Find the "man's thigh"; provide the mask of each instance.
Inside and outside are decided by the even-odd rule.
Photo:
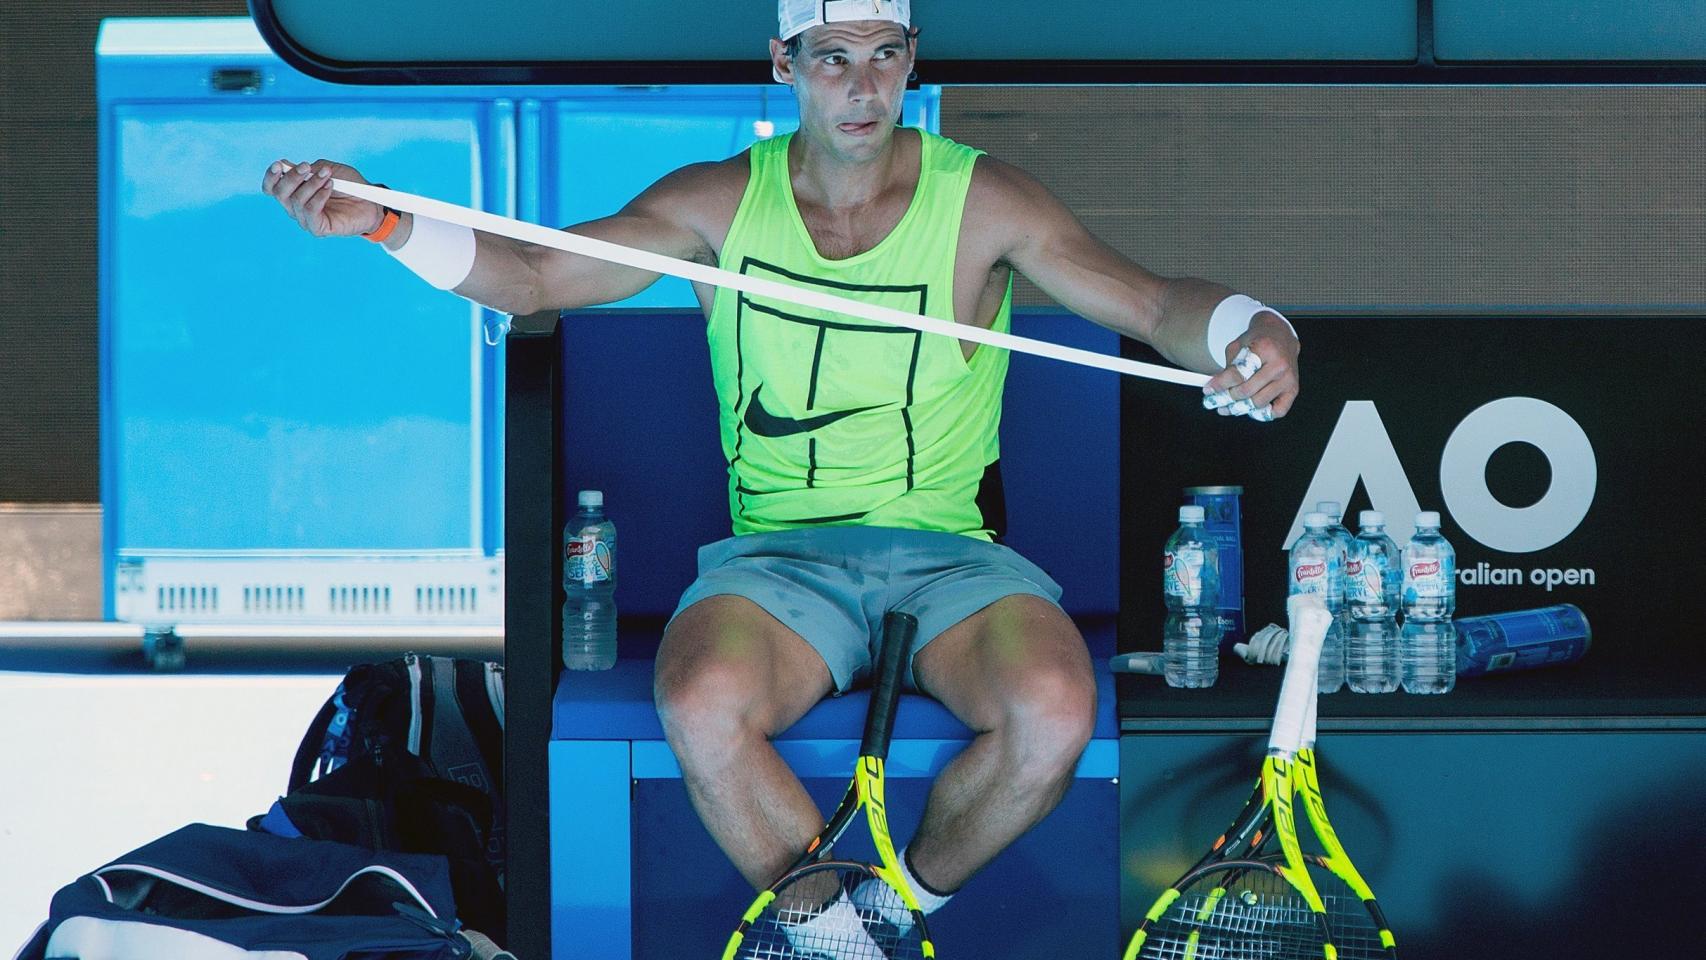
[[[897,537],[890,588],[890,608],[916,616],[919,627],[907,684],[938,694],[913,674],[923,663],[935,658],[929,652],[943,640],[962,635],[972,639],[989,633],[989,655],[1007,658],[1032,656],[1023,643],[1004,644],[1009,635],[1019,642],[1039,630],[1083,646],[1075,626],[1058,605],[1062,590],[1045,572],[1008,547],[957,535],[908,533]],[[1024,611],[1025,626],[1021,626],[1008,611]],[[1041,641],[1032,636],[1031,646]]]
[[[721,594],[692,603],[673,618],[666,630],[656,660],[655,689],[660,710],[687,723],[705,723],[707,716],[726,712],[729,720],[744,719],[771,736],[792,725],[831,690],[832,677],[821,655],[805,640],[753,602],[741,596]]]
[[[943,631],[920,653],[914,663],[919,688],[939,700],[972,729],[982,731],[998,728],[1018,710],[1032,712],[1056,708],[1076,713],[1079,707],[1093,707],[1096,694],[1094,673],[1085,642],[1075,624],[1056,604],[1036,595],[1016,594],[997,600]]]
[[[871,660],[872,595],[880,596],[888,565],[890,532],[876,528],[849,527],[742,535],[704,546],[698,553],[698,577],[683,594],[670,626],[697,604],[715,597],[738,597],[748,601],[815,650],[830,674],[835,692],[845,691],[868,672]]]

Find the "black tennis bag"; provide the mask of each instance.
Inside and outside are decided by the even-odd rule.
[[[452,884],[463,921],[500,938],[505,930],[504,880],[506,848],[502,791],[504,703],[502,666],[491,662],[409,654],[395,660],[353,667],[310,724],[291,765],[288,792],[266,814],[252,819],[249,828],[288,837],[298,836],[357,844],[373,849],[440,854],[449,859]]]
[[[353,667],[314,719],[298,748],[290,773],[289,788],[292,792],[383,744],[400,745],[425,761],[436,776],[472,786],[495,796],[501,791],[504,712],[503,666],[492,662],[409,654],[395,660]]]
[[[366,850],[356,845],[273,836],[194,823],[131,852],[63,887],[53,898],[48,919],[18,954],[18,960],[224,960],[256,953],[319,960],[470,960],[479,941],[461,931],[443,857]]]

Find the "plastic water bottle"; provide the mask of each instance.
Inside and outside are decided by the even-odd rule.
[[[1381,512],[1369,510],[1359,514],[1360,533],[1353,541],[1346,567],[1346,585],[1350,622],[1346,637],[1346,668],[1348,684],[1355,693],[1389,693],[1399,686],[1398,644],[1400,634],[1396,619],[1400,586],[1399,567],[1401,558],[1397,545],[1385,532],[1385,518]]]
[[[1455,608],[1455,552],[1439,532],[1439,513],[1425,510],[1415,516],[1416,533],[1402,551],[1404,624],[1400,637],[1400,669],[1403,688],[1410,693],[1447,693],[1454,687],[1456,678],[1456,640],[1451,618]]]
[[[1340,547],[1347,557],[1354,537],[1342,522],[1343,510],[1342,505],[1336,501],[1320,501],[1317,506],[1317,510],[1325,515],[1329,521],[1326,530]]]
[[[1398,660],[1400,631],[1395,615],[1380,619],[1351,619],[1346,642],[1346,665],[1347,681],[1351,690],[1358,693],[1391,693],[1399,687],[1399,665]]]
[[[1347,672],[1347,656],[1351,625],[1348,598],[1349,587],[1347,577],[1349,563],[1354,544],[1354,537],[1342,522],[1343,508],[1338,501],[1319,501],[1316,509],[1328,517],[1329,523],[1326,529],[1337,547],[1336,556],[1339,568],[1337,606],[1329,605],[1334,614],[1334,628],[1324,640],[1318,678],[1318,691],[1324,693],[1334,692],[1343,686]]]
[[[565,667],[575,670],[601,670],[613,667],[616,660],[616,529],[604,515],[602,491],[584,490],[579,492],[577,513],[564,530],[564,589],[566,598],[562,610],[562,650]]]
[[[1344,603],[1342,548],[1329,531],[1332,521],[1326,514],[1318,511],[1307,513],[1304,518],[1305,532],[1293,543],[1288,566],[1288,595],[1311,593],[1320,596],[1334,618],[1323,643],[1317,689],[1325,694],[1338,690],[1344,683],[1344,645],[1341,625]]]
[[[1170,687],[1207,688],[1217,681],[1220,628],[1218,601],[1218,557],[1214,542],[1205,537],[1203,506],[1188,505],[1178,508],[1179,527],[1167,541],[1163,559],[1163,585],[1167,614],[1163,633],[1164,676]]]
[[[1455,551],[1440,533],[1440,517],[1436,511],[1422,511],[1416,515],[1414,535],[1402,551],[1404,613],[1406,621],[1429,622],[1450,621],[1455,609]]]
[[[1450,692],[1454,688],[1456,677],[1456,631],[1452,621],[1413,621],[1406,619],[1400,633],[1400,665],[1403,689],[1411,694],[1437,694]]]
[[[1380,511],[1366,510],[1359,515],[1361,530],[1353,542],[1346,568],[1346,586],[1351,616],[1358,620],[1381,620],[1395,618],[1399,611],[1402,557],[1398,547],[1385,530],[1385,517]]]

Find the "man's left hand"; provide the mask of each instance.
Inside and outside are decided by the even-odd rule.
[[[1204,388],[1205,395],[1224,394],[1227,399],[1216,411],[1223,415],[1249,414],[1256,419],[1266,420],[1282,417],[1290,410],[1300,389],[1297,369],[1300,345],[1289,325],[1270,310],[1257,313],[1245,333],[1227,345],[1225,359],[1228,365],[1213,377]],[[1246,349],[1260,362],[1259,368],[1247,378],[1234,363],[1238,355]]]

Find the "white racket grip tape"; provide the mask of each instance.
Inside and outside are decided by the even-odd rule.
[[[1301,746],[1309,703],[1316,695],[1316,675],[1323,643],[1333,617],[1319,596],[1301,593],[1288,598],[1290,649],[1269,744],[1269,752],[1292,757]]]
[[[334,178],[330,181],[336,191],[414,214],[529,243],[644,270],[850,316],[1134,376],[1201,388],[1210,377],[1193,371],[1137,361],[931,317],[927,317],[761,277],[736,272],[555,229],[404,192]]]
[[[1315,691],[1306,701],[1307,707],[1305,715],[1301,740],[1301,749],[1313,749],[1317,735],[1318,684],[1312,681],[1310,690]]]

